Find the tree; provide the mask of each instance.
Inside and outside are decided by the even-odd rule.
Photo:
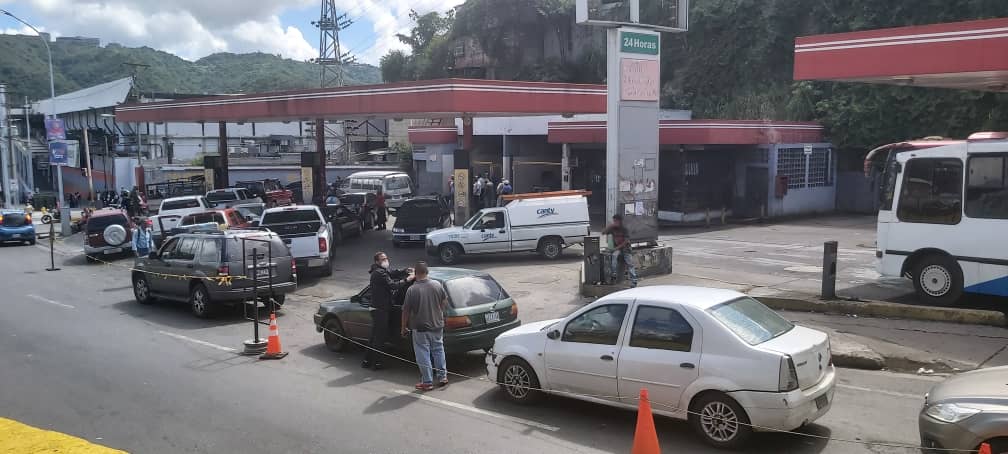
[[[413,79],[414,70],[410,57],[400,50],[394,50],[380,58],[380,68],[383,81],[387,83],[396,82]]]

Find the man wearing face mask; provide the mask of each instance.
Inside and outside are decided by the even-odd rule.
[[[369,344],[362,367],[377,370],[382,369],[383,353],[385,344],[388,338],[391,311],[394,292],[412,281],[413,277],[408,269],[397,270],[391,268],[387,255],[379,250],[374,256],[374,262],[370,269],[371,306],[372,326]]]

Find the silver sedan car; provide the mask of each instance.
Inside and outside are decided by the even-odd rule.
[[[989,443],[993,454],[1008,453],[1008,365],[977,370],[952,376],[934,387],[925,397],[925,404],[919,416],[919,429],[922,446],[925,452],[947,452],[951,450],[975,451],[984,443]]]

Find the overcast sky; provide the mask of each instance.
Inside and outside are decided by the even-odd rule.
[[[103,44],[114,42],[131,47],[147,46],[170,52],[191,61],[221,51],[241,53],[259,51],[300,60],[318,57],[319,31],[310,23],[319,17],[322,0],[0,0],[0,6],[43,31],[59,36],[84,36],[100,38]],[[422,13],[434,10],[445,11],[465,0],[336,0],[335,5],[355,21],[353,25],[339,34],[344,52],[349,50],[362,62],[374,64],[391,49],[405,48],[395,37],[395,33],[406,32],[412,25],[408,16],[412,8]],[[0,33],[32,33],[28,29],[7,16],[0,15]]]

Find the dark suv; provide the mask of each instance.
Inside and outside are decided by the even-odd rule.
[[[132,249],[132,234],[134,225],[125,212],[114,207],[94,211],[88,218],[85,228],[85,235],[83,248],[87,262],[93,262],[110,255],[121,254]]]
[[[160,249],[138,260],[132,273],[132,279],[135,298],[140,304],[147,304],[158,298],[188,303],[196,317],[207,318],[222,305],[231,305],[253,299],[253,286],[257,284],[256,299],[267,304],[272,301],[278,306],[284,303],[286,294],[296,290],[296,268],[290,252],[278,235],[269,232],[232,230],[222,232],[181,234],[167,240]],[[254,275],[252,263],[256,263]]]

